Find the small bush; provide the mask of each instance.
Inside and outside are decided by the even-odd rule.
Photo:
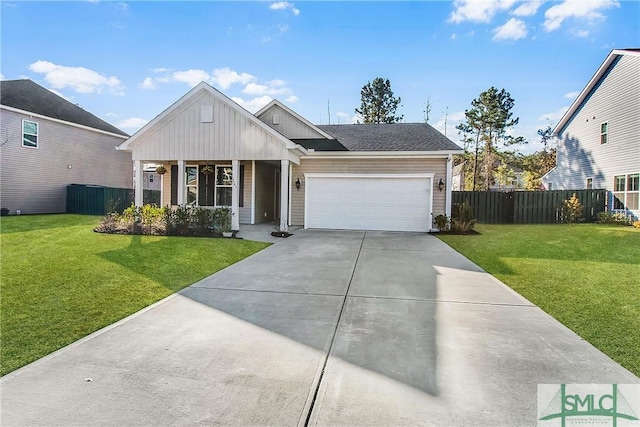
[[[636,221],[634,222],[633,223],[633,228],[640,228],[640,221]]]
[[[598,223],[619,225],[623,225],[627,226],[632,224],[632,219],[628,216],[621,212],[612,213],[614,212],[605,211],[607,212],[602,212],[598,213],[597,218]]]
[[[583,207],[579,201],[575,193],[573,193],[572,197],[564,201],[562,205],[562,218],[565,223],[572,224],[581,220],[582,216]]]
[[[449,225],[450,221],[448,217],[444,214],[439,214],[441,215],[437,215],[434,219],[435,224],[439,231],[445,232],[449,230]]]
[[[473,215],[473,211],[470,205],[466,202],[459,204],[454,204],[452,207],[452,214],[450,222],[450,227],[451,231],[459,233],[467,233],[473,229],[475,225],[476,221]]]

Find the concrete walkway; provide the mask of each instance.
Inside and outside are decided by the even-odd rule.
[[[120,322],[1,379],[1,426],[56,425],[155,425],[323,425],[536,426],[537,385],[567,383],[640,383],[640,380],[436,238],[419,233],[345,232],[299,230],[292,236]]]

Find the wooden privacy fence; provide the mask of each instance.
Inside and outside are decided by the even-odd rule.
[[[67,187],[66,212],[70,213],[94,215],[104,215],[110,212],[118,212],[120,213],[134,202],[134,189],[115,188],[91,185],[72,184]],[[160,205],[160,191],[156,190],[143,190],[143,197],[144,203]]]
[[[520,224],[543,223],[562,223],[562,206],[564,201],[572,197],[574,193],[583,207],[583,219],[588,222],[595,222],[598,213],[606,210],[607,190],[600,190],[570,190],[536,191],[499,192],[485,191],[452,191],[452,200],[453,204],[466,202],[470,205],[477,220],[484,223],[502,224],[511,223]]]

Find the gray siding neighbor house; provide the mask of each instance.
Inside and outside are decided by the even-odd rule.
[[[553,133],[558,139],[556,167],[546,174],[542,180],[546,189],[606,189],[612,192],[611,208],[628,210],[636,216],[640,216],[640,55],[640,49],[619,49],[611,52],[556,126]]]
[[[61,213],[66,211],[66,187],[70,184],[85,184],[124,188],[132,188],[131,154],[114,149],[129,137],[126,133],[30,80],[19,80],[0,81],[0,207],[8,209],[10,213],[34,214],[39,213]]]
[[[118,147],[131,153],[136,170],[146,163],[163,164],[167,172],[162,177],[162,205],[181,205],[188,204],[213,207],[229,206],[232,213],[232,229],[239,230],[241,224],[272,222],[284,231],[291,225],[309,228],[406,231],[428,231],[433,229],[433,216],[450,212],[452,156],[463,152],[458,146],[428,124],[333,125],[315,126],[276,99],[253,115],[217,90],[203,81]],[[136,205],[141,205],[144,183],[141,175],[134,184]]]

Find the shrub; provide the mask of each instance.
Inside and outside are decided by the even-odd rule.
[[[563,201],[562,208],[562,217],[564,222],[570,224],[580,221],[582,218],[582,214],[583,208],[576,195],[574,192],[571,198]]]
[[[449,230],[449,223],[450,221],[448,217],[444,214],[438,214],[434,219],[435,224],[439,231],[445,232]]]
[[[636,221],[632,223],[633,227],[634,228],[640,228],[640,221]]]
[[[227,207],[223,207],[215,210],[214,219],[214,227],[216,231],[221,232],[226,232],[231,231],[231,210]]]
[[[452,214],[450,222],[450,230],[459,233],[466,233],[473,230],[476,221],[473,215],[473,211],[470,205],[466,202],[459,204],[454,204],[452,207]]]
[[[621,212],[612,212],[606,211],[608,212],[602,212],[598,213],[597,218],[597,223],[620,225],[625,225],[627,226],[632,224],[632,219],[628,216]]]

